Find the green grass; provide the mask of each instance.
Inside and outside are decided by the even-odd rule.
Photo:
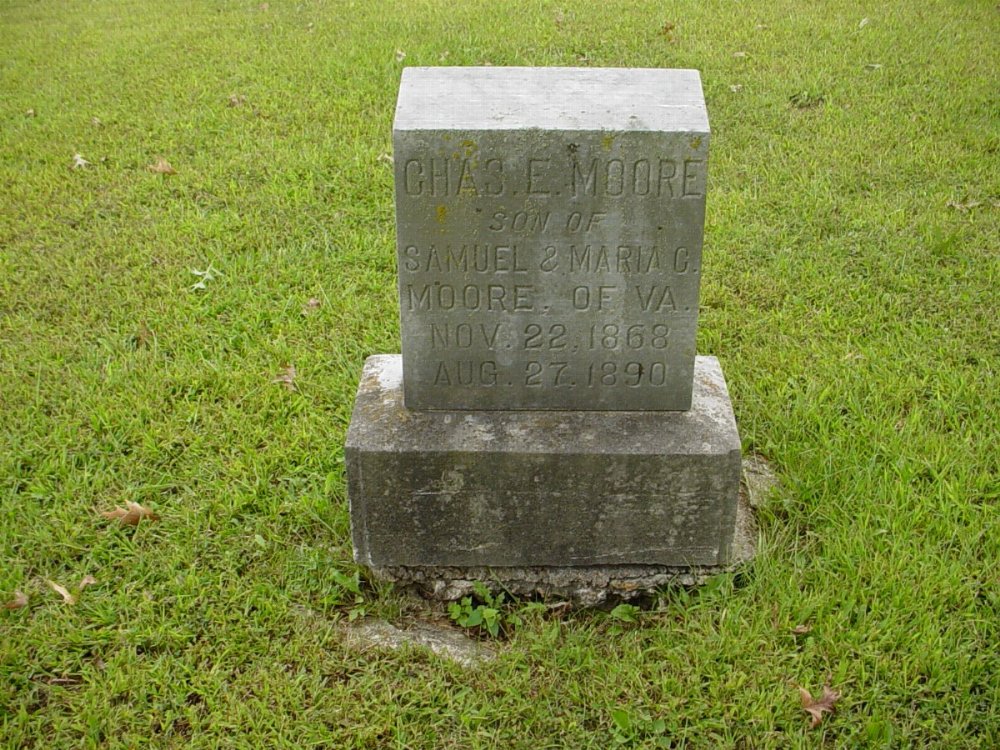
[[[680,747],[987,747],[1000,745],[1000,292],[1000,13],[993,2],[516,3],[255,1],[151,2],[0,0],[0,602],[24,590],[30,607],[0,613],[0,746],[14,748],[254,747],[557,748],[651,747],[661,737]],[[594,612],[531,614],[485,669],[465,670],[420,651],[357,653],[342,645],[341,624],[355,604],[341,574],[352,575],[341,449],[362,362],[367,354],[398,351],[391,171],[383,160],[402,65],[483,64],[695,67],[702,71],[713,134],[699,351],[722,359],[747,451],[761,452],[775,465],[783,485],[760,512],[761,552],[751,567],[697,592],[671,591],[633,626]],[[386,586],[365,587],[366,611],[401,622],[427,613]],[[810,732],[795,686],[818,692],[826,681],[843,694],[835,713]],[[110,525],[98,513],[129,500],[150,505],[162,518],[132,531]],[[69,607],[44,581],[74,586],[88,573],[99,580]],[[272,382],[286,364],[295,365],[297,392]],[[178,174],[156,175],[145,168],[162,155]],[[220,272],[198,292],[191,269]],[[70,170],[76,152],[93,166]]]

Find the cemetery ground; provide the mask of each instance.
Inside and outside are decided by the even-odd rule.
[[[993,2],[518,3],[86,2],[7,0],[0,7],[0,560],[0,748],[929,747],[976,748],[1000,745],[1000,386],[1000,98],[1000,13]],[[718,356],[725,370],[746,452],[767,458],[781,483],[758,507],[759,551],[754,562],[697,590],[664,589],[647,610],[575,611],[550,601],[503,604],[498,637],[469,628],[496,656],[471,668],[419,649],[356,648],[346,634],[352,620],[452,624],[446,610],[373,581],[352,563],[341,448],[364,356],[399,351],[390,142],[393,107],[402,66],[487,64],[699,68],[713,128],[698,352]],[[826,686],[840,697],[813,728],[798,688],[819,697]]]

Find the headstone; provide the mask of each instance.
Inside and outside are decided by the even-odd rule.
[[[623,580],[660,581],[669,573],[722,569],[738,560],[734,547],[740,474],[740,443],[728,393],[717,359],[694,356],[707,172],[708,122],[697,71],[539,68],[411,68],[404,71],[393,129],[402,354],[371,357],[365,365],[345,448],[355,559],[397,580],[464,580],[488,570],[495,581],[560,581],[584,590]]]
[[[404,70],[394,126],[397,230],[405,399],[411,409],[507,409],[684,410],[691,404],[709,136],[708,122],[697,71],[539,68],[411,68]]]

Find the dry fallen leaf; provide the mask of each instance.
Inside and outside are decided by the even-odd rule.
[[[795,635],[802,635],[807,634],[812,631],[812,626],[807,624],[801,624],[794,627],[791,632]]]
[[[36,111],[32,108],[30,108],[25,111],[25,116],[30,118],[36,116]]]
[[[882,69],[883,65],[879,63],[869,63],[864,65],[864,69],[869,71],[873,71],[877,70]]]
[[[660,28],[660,34],[666,37],[670,41],[674,41],[674,32],[676,29],[676,24],[671,22],[667,22]]]
[[[283,384],[287,390],[292,391],[296,390],[295,380],[296,376],[296,370],[294,366],[290,364],[283,367],[281,373],[272,380],[272,383]]]
[[[103,127],[103,122],[97,117],[95,116],[91,118],[91,124],[96,127]]]
[[[72,169],[84,169],[91,166],[91,162],[85,159],[81,154],[77,153],[73,157]]]
[[[798,688],[802,703],[803,709],[812,717],[810,728],[814,728],[820,724],[823,718],[824,713],[833,711],[834,705],[840,698],[840,694],[832,690],[828,685],[824,685],[822,697],[817,700],[813,698],[809,691],[801,687]]]
[[[395,56],[397,62],[401,62],[406,58],[406,53],[400,49],[396,49]]]
[[[130,339],[131,346],[136,349],[148,347],[153,341],[155,334],[143,321]]]
[[[171,175],[176,174],[176,171],[164,157],[161,156],[157,158],[156,162],[147,166],[147,170],[154,173],[159,174]]]
[[[393,164],[393,157],[389,152],[384,152],[378,156],[377,161],[384,163],[390,166],[394,165]]]
[[[231,94],[228,98],[228,107],[240,107],[247,103],[247,98],[243,95]]]
[[[81,581],[78,589],[82,592],[87,586],[97,584],[97,579],[90,575],[86,575]]]
[[[43,680],[46,684],[55,686],[64,685],[69,686],[78,685],[82,683],[81,677],[69,676],[67,677],[56,677],[48,678]]]
[[[129,525],[136,526],[140,521],[146,519],[151,520],[158,520],[158,516],[150,510],[135,502],[129,501],[126,508],[116,506],[113,510],[102,512],[101,515],[110,520],[117,520],[123,525]]]
[[[731,92],[735,93],[739,93],[743,89],[743,85],[741,84],[733,84],[735,85],[730,85],[729,89],[730,87]]]
[[[76,604],[77,600],[77,596],[72,594],[63,586],[50,580],[46,580],[46,583],[63,598],[64,602],[71,605]]]
[[[868,25],[870,21],[869,17],[864,17],[859,23],[859,24],[858,28],[861,29]]]
[[[738,51],[733,53],[733,57],[736,58],[746,58],[748,55],[748,53],[744,51]]]
[[[308,300],[305,304],[302,309],[302,314],[309,314],[313,310],[320,308],[321,303],[319,299],[313,297]]]
[[[28,596],[19,590],[15,590],[12,599],[4,603],[3,609],[10,610],[20,609],[28,605]]]

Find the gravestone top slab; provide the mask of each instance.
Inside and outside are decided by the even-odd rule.
[[[708,159],[709,127],[697,70],[529,68],[411,68],[404,71],[394,125],[397,245],[405,399],[409,409],[683,411],[691,407]]]
[[[410,67],[403,70],[394,126],[396,131],[449,129],[464,130],[524,129],[567,130],[648,131],[707,133],[709,127],[698,70],[681,69],[646,69],[535,67]]]

